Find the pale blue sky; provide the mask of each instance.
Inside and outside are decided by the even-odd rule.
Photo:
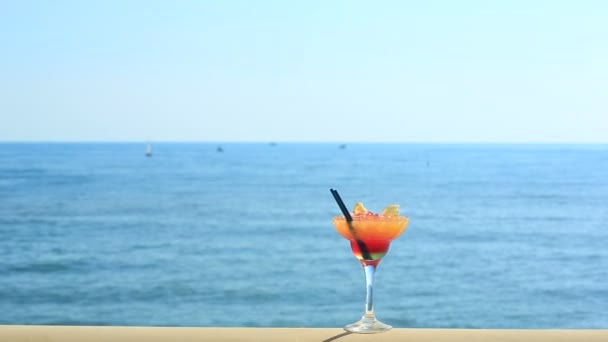
[[[6,1],[0,2],[0,141],[325,141],[472,142],[608,142],[608,1],[180,1]]]

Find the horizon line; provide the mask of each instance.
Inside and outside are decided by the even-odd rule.
[[[349,140],[341,141],[337,140],[333,141],[321,140],[322,141],[308,140],[291,140],[287,141],[275,140],[262,141],[256,140],[231,141],[213,140],[150,140],[145,140],[0,140],[0,144],[132,144],[145,144],[152,143],[161,144],[165,143],[172,144],[269,144],[368,144],[388,144],[449,145],[608,145],[608,141],[600,142],[560,141],[347,141]]]

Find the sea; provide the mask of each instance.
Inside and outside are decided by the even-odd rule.
[[[147,143],[0,143],[0,324],[101,325],[227,327],[340,327],[358,320],[364,311],[365,285],[363,269],[350,251],[349,242],[336,233],[331,217],[342,215],[329,190],[335,188],[350,208],[359,200],[376,213],[389,204],[398,204],[411,223],[379,265],[374,286],[374,308],[379,319],[398,328],[608,328],[608,145],[562,144],[448,144],[280,143],[153,143],[153,156],[145,157]]]

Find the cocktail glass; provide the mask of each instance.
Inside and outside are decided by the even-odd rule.
[[[375,315],[373,305],[373,285],[376,268],[389,249],[390,243],[404,232],[409,222],[409,218],[398,215],[386,215],[367,212],[363,214],[352,214],[352,221],[343,216],[333,217],[333,222],[338,232],[345,238],[349,240],[353,253],[360,261],[364,269],[366,282],[366,293],[365,312],[360,320],[344,327],[345,330],[356,333],[377,333],[389,330],[393,327],[379,321]]]

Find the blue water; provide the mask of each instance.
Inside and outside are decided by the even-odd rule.
[[[223,144],[224,153],[217,153],[215,144],[154,144],[154,157],[144,158],[145,144],[0,144],[0,324],[91,324],[102,325],[339,327],[357,320],[363,312],[364,276],[347,242],[334,231],[330,217],[341,214],[328,189],[337,188],[349,206],[360,200],[376,212],[388,204],[399,203],[412,222],[401,239],[396,241],[378,269],[375,292],[375,308],[380,319],[397,327],[520,328],[608,328],[608,145],[500,145],[350,144],[343,150],[336,144],[281,144]]]

